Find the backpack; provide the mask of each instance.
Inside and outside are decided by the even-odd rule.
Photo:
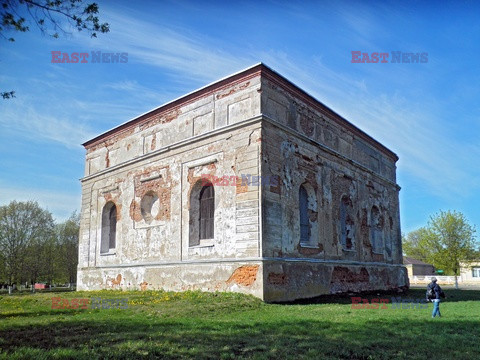
[[[427,299],[435,299],[436,297],[436,295],[433,287],[428,287],[427,292]]]

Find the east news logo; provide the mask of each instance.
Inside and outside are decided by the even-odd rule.
[[[81,298],[79,299],[75,298],[70,300],[66,298],[55,297],[51,298],[52,302],[51,309],[87,309],[90,302],[90,309],[128,309],[128,299],[125,298],[121,299],[114,299],[100,298],[94,297],[90,299],[86,298]]]
[[[71,53],[58,51],[51,51],[52,56],[51,61],[53,63],[113,63],[128,63],[128,53],[109,53],[98,51],[91,51],[90,54],[86,52],[75,52]]]
[[[351,63],[413,63],[428,63],[428,53],[424,52],[420,53],[416,53],[396,51],[391,51],[391,59],[392,60],[388,61],[390,53],[386,52],[375,52],[371,53],[358,51],[351,51],[352,58]]]

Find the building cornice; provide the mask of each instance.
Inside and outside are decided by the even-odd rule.
[[[300,99],[308,105],[311,106],[325,116],[333,120],[339,125],[349,130],[355,135],[368,143],[394,161],[398,161],[398,156],[392,151],[373,138],[302,89],[291,81],[262,63],[258,63],[246,69],[226,77],[180,97],[136,117],[84,143],[83,146],[88,149],[108,140],[112,136],[119,135],[130,130],[138,125],[148,122],[152,117],[168,113],[175,110],[180,107],[196,101],[201,98],[211,95],[224,89],[258,76],[263,77]]]
[[[138,125],[148,122],[152,117],[171,112],[182,106],[184,106],[194,102],[203,97],[209,96],[226,88],[251,79],[260,75],[260,71],[262,64],[257,64],[249,68],[234,74],[198,89],[146,112],[114,128],[109,130],[82,144],[87,149],[105,141],[111,136],[117,135],[130,130]]]
[[[261,76],[275,84],[298,98],[308,105],[312,107],[328,118],[334,120],[339,125],[349,130],[355,135],[370,144],[393,160],[395,163],[399,159],[396,154],[372,137],[337,113],[311,95],[291,81],[287,79],[280,74],[263,64],[262,69]]]

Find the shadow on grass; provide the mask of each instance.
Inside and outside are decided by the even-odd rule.
[[[79,313],[78,312],[86,310],[70,310],[66,309],[62,310],[61,309],[55,310],[51,310],[49,307],[48,310],[28,311],[21,311],[13,312],[6,314],[0,314],[0,320],[5,319],[21,317],[22,318],[29,318],[41,316],[52,316],[52,311],[55,311],[55,315],[59,316],[60,315],[75,315]]]
[[[314,359],[423,359],[430,357],[432,348],[436,350],[436,359],[478,359],[478,321],[446,321],[442,319],[430,319],[401,321],[393,319],[377,319],[369,322],[305,320],[273,319],[266,321],[188,319],[147,321],[138,319],[111,318],[107,321],[98,319],[51,323],[43,326],[23,326],[0,332],[0,348],[6,358],[38,355],[47,358],[62,352],[73,358],[86,359],[107,358],[124,359],[155,358],[236,359],[240,358],[283,359],[309,358]]]
[[[30,290],[14,290],[11,295],[10,293],[9,295],[8,290],[0,291],[0,296],[25,296],[41,294],[45,294],[66,293],[74,292],[77,290],[73,289],[73,290],[69,288],[55,288],[53,289],[37,289],[33,292]]]
[[[358,293],[324,295],[307,299],[302,299],[291,302],[278,303],[278,304],[289,305],[327,304],[351,304],[352,302],[351,297],[361,297],[366,299],[381,298],[388,298],[397,297],[419,299],[424,299],[426,295],[426,289],[411,288],[407,291],[402,293],[394,291],[377,291]],[[461,290],[449,289],[444,291],[447,297],[441,301],[443,302],[477,301],[480,301],[480,290]]]

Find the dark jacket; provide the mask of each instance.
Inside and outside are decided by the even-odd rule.
[[[427,292],[428,294],[428,290],[432,288],[435,294],[435,298],[433,299],[440,299],[441,297],[445,297],[443,292],[440,286],[435,282],[430,282],[427,286]]]

